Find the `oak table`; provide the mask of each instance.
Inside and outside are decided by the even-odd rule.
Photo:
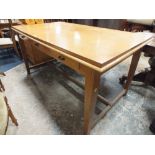
[[[84,97],[84,134],[88,134],[90,130],[105,114],[121,97],[127,93],[130,84],[136,69],[141,52],[141,48],[142,48],[153,39],[152,34],[146,33],[135,33],[127,32],[116,30],[81,25],[62,22],[55,22],[51,23],[32,25],[27,25],[13,26],[13,31],[19,35],[21,35],[20,40],[20,44],[24,58],[27,71],[28,75],[30,74],[30,69],[34,67],[29,66],[26,55],[26,47],[30,46],[34,46],[41,51],[64,64],[68,66],[85,77],[85,85],[83,86],[77,81],[73,79],[65,74],[64,75],[85,90]],[[132,55],[132,59],[128,75],[128,79],[121,92],[113,99],[109,101],[102,96],[98,94],[100,79],[101,75],[127,58]],[[103,102],[107,106],[96,116],[94,113],[97,99]]]

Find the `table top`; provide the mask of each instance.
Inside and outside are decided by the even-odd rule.
[[[116,59],[136,47],[152,38],[153,35],[150,33],[141,33],[143,32],[135,33],[122,31],[110,29],[96,27],[77,24],[68,23],[62,22],[56,22],[52,23],[41,24],[29,25],[25,25],[13,26],[13,29],[37,40],[47,44],[53,47],[61,50],[64,52],[89,63],[98,67],[102,67],[103,66],[109,62]]]
[[[154,39],[149,43],[147,45],[155,48],[155,39]]]

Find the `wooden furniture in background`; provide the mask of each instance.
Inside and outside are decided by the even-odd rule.
[[[3,36],[1,29],[0,32],[0,38],[4,37]]]
[[[154,25],[155,23],[154,22],[155,20],[153,19],[125,19],[127,20],[122,20],[121,26],[120,29],[125,31],[134,32],[143,32],[145,30],[153,31],[155,26]]]
[[[17,126],[18,126],[18,124],[17,120],[14,115],[8,103],[8,102],[7,98],[4,94],[5,89],[3,84],[2,83],[1,78],[0,81],[0,134],[5,134],[7,130],[8,123],[9,117],[10,117],[13,123]],[[5,76],[5,74],[0,72],[0,77],[3,76]]]
[[[20,19],[20,20],[23,24],[30,25],[36,24],[40,24],[44,23],[44,20],[42,19]]]
[[[18,25],[19,24],[19,20],[15,19],[17,20],[14,19],[7,19],[3,20],[5,19],[0,19],[0,28],[1,30],[5,29],[9,29],[10,27],[10,20],[12,21],[12,26]]]
[[[8,112],[6,102],[5,102],[3,94],[0,92],[0,135],[2,135],[6,134],[6,132],[8,124]]]
[[[51,19],[44,19],[44,23],[50,23],[54,20]]]
[[[0,42],[0,48],[14,48],[15,51],[17,55],[20,55],[20,52],[17,47],[17,41],[19,40],[15,39],[18,37],[13,34],[15,33],[12,33],[11,27],[14,25],[18,25],[21,23],[17,20],[9,19],[6,20],[3,21],[3,23],[1,19],[0,22],[1,20],[0,27],[0,34],[1,32],[0,37],[1,35]],[[7,37],[5,37],[3,33],[5,33],[2,31],[5,31],[9,33],[9,36]]]
[[[128,89],[137,66],[141,51],[140,49],[153,39],[151,34],[133,33],[115,30],[94,27],[90,26],[86,26],[77,24],[73,24],[62,22],[57,22],[55,23],[42,24],[36,25],[32,25],[14,26],[13,29],[15,32],[23,36],[22,42],[22,51],[25,58],[25,63],[28,75],[30,75],[30,69],[27,59],[27,54],[25,53],[26,43],[32,44],[39,50],[62,63],[68,66],[79,73],[85,76],[85,81],[85,87],[74,79],[72,81],[85,89],[84,100],[84,133],[88,134],[90,130],[106,113],[121,97],[127,93]],[[98,94],[99,87],[100,81],[100,76],[104,73],[112,68],[130,56],[133,56],[129,72],[127,81],[122,90],[117,96],[110,100],[105,99],[104,97]],[[106,106],[99,114],[95,114],[95,108],[97,99],[100,99]]]
[[[150,57],[148,62],[149,62],[150,67],[146,68],[142,71],[135,75],[134,76],[132,80],[133,81],[142,82],[146,85],[149,85],[155,88],[155,39],[154,39],[143,48],[144,56],[149,57]],[[127,76],[123,75],[120,79],[120,83],[123,84],[124,84],[127,79]]]
[[[149,57],[150,57],[148,62],[149,62],[150,67],[146,68],[142,71],[135,75],[134,76],[132,80],[133,81],[142,82],[146,85],[151,85],[149,86],[155,87],[155,39],[154,39],[143,48],[144,56]],[[145,30],[153,31],[155,26],[155,20],[153,19],[127,19],[129,20],[125,20],[124,23],[127,23],[123,25],[122,30],[136,32],[141,32]],[[120,78],[120,84],[124,84],[127,79],[127,77],[128,76],[124,75]],[[155,35],[154,36],[155,38]]]
[[[21,24],[19,20],[15,19],[6,19],[4,20],[0,19],[0,31],[3,33],[7,33],[8,31],[9,35],[7,36],[11,38],[12,36],[11,26],[20,25]],[[4,38],[4,35],[3,36]]]
[[[13,42],[11,38],[0,38],[0,47],[1,49],[4,48],[2,49],[7,48],[13,48],[14,47]]]
[[[24,24],[29,24],[27,25],[35,24],[35,20],[33,19],[20,19],[20,21]]]
[[[43,24],[44,22],[44,20],[42,19],[35,19],[35,23],[38,24]]]
[[[0,38],[0,48],[13,48],[14,46],[13,42],[11,37],[9,38],[2,38],[4,37]],[[8,28],[11,30],[11,23],[9,22],[10,25],[8,25]],[[0,36],[3,36],[2,31],[1,29],[0,34]],[[11,34],[11,33],[10,31],[10,36]]]

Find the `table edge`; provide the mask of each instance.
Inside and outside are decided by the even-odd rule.
[[[145,46],[147,43],[151,42],[151,41],[153,38],[153,36],[148,39],[145,41],[130,49],[124,52],[112,59],[106,62],[101,65],[95,65],[82,59],[71,54],[66,52],[68,50],[65,50],[56,46],[54,46],[45,42],[34,37],[30,37],[32,36],[26,34],[21,31],[16,29],[17,28],[12,27],[12,30],[19,34],[23,35],[34,41],[38,42],[38,43],[51,49],[55,50],[61,54],[63,54],[68,57],[76,61],[77,61],[82,64],[97,71],[98,72],[102,73],[107,71],[110,67],[111,68],[117,64],[121,62],[130,56],[138,50]]]

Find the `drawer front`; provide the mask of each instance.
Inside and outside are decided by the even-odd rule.
[[[47,47],[33,41],[30,43],[37,48],[37,49],[46,54],[56,59],[62,63],[77,71],[79,70],[79,62],[76,61],[71,59],[71,58],[68,57],[62,54],[61,54],[58,52]]]

